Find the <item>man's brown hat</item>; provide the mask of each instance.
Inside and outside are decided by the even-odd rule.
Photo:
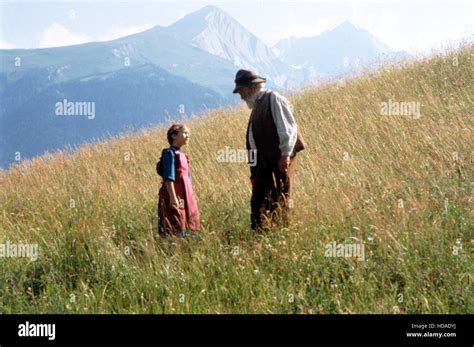
[[[242,87],[250,87],[254,84],[265,82],[266,82],[266,78],[264,78],[258,75],[253,71],[251,70],[241,69],[236,73],[235,82],[236,85],[234,91],[233,89],[233,93],[237,93],[238,89]]]

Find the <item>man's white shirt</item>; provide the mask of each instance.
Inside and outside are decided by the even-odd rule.
[[[292,112],[292,105],[286,98],[277,92],[272,91],[270,98],[270,102],[272,115],[277,131],[279,139],[279,148],[281,152],[281,155],[289,156],[293,151],[297,138],[297,125]],[[252,125],[250,122],[249,133],[249,142],[251,149],[255,150],[256,146],[253,135],[252,129]],[[256,100],[259,100],[268,89],[263,89],[256,95]]]

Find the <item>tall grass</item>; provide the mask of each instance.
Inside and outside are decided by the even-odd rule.
[[[249,109],[243,108],[212,110],[205,118],[188,120],[192,138],[187,151],[191,158],[194,188],[198,197],[204,227],[200,238],[160,240],[156,235],[156,204],[160,181],[155,172],[155,164],[166,141],[165,128],[147,129],[136,135],[127,135],[102,143],[83,146],[71,156],[60,152],[23,162],[0,174],[0,242],[39,244],[39,258],[35,261],[25,258],[0,258],[0,313],[460,313],[473,312],[472,277],[472,247],[474,240],[472,218],[473,176],[472,166],[474,95],[474,46],[468,45],[459,50],[402,66],[392,66],[342,83],[326,84],[289,97],[294,106],[294,113],[308,148],[299,154],[294,186],[293,225],[262,234],[254,234],[249,227],[250,183],[248,165],[217,162],[217,151],[225,147],[244,148]],[[325,257],[324,246],[334,241],[340,243],[364,243],[365,261],[341,257]],[[421,117],[381,115],[381,103],[389,101],[421,103]]]

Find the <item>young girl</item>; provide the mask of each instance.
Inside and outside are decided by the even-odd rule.
[[[162,173],[163,179],[159,194],[158,212],[159,216],[159,232],[161,236],[171,234],[186,237],[190,231],[195,231],[200,229],[200,216],[195,196],[192,187],[190,173],[190,161],[188,156],[180,150],[182,147],[188,144],[190,137],[190,130],[183,124],[173,124],[169,129],[167,133],[167,138],[170,145],[169,149],[164,150],[162,154]]]

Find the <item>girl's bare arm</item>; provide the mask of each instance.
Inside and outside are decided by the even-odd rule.
[[[179,204],[175,191],[173,181],[165,181],[165,185],[170,197],[171,207],[177,210],[179,209]]]

